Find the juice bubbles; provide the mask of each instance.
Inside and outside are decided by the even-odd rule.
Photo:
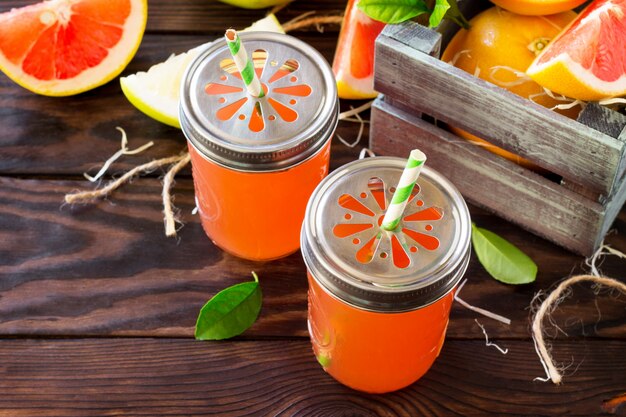
[[[471,229],[469,213],[461,196],[452,184],[434,170],[424,167],[408,203],[399,226],[390,233],[379,228],[407,160],[398,158],[378,157],[353,162],[337,170],[320,183],[309,201],[301,236],[302,253],[308,269],[309,285],[309,331],[315,355],[326,371],[343,384],[359,390],[375,393],[389,392],[405,387],[420,378],[431,366],[442,348],[454,291],[469,263]]]
[[[269,260],[286,256],[299,248],[299,232],[308,199],[316,186],[328,173],[330,141],[338,120],[338,102],[335,82],[330,67],[319,53],[306,44],[290,36],[266,32],[240,33],[265,91],[265,97],[257,98],[248,94],[225,41],[217,41],[207,47],[189,66],[182,82],[180,113],[181,128],[188,140],[197,204],[203,228],[216,245],[230,253],[250,260]]]

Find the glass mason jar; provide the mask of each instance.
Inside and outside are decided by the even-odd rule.
[[[309,287],[308,310],[309,331],[315,355],[325,370],[340,382],[355,389],[373,393],[389,392],[405,387],[420,378],[431,367],[443,345],[454,291],[469,263],[471,227],[469,211],[461,195],[451,183],[434,170],[424,167],[398,227],[392,232],[383,231],[379,226],[406,163],[404,158],[376,157],[353,162],[338,169],[320,183],[309,201],[301,236],[302,253],[308,270]]]
[[[328,173],[331,139],[338,121],[338,101],[335,81],[329,65],[319,53],[307,44],[287,35],[267,32],[249,32],[239,34],[253,60],[255,70],[266,94],[260,99],[248,94],[224,39],[207,46],[189,66],[183,78],[181,93],[180,114],[181,127],[188,141],[197,205],[203,227],[210,239],[222,249],[237,256],[252,260],[271,260],[293,253],[299,248],[299,232],[308,199],[317,185]]]

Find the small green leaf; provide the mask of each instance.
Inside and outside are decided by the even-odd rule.
[[[450,7],[451,7],[447,0],[436,0],[434,8],[429,18],[429,27],[433,28],[439,25]]]
[[[430,11],[423,0],[362,0],[358,3],[358,7],[366,14],[373,19],[390,24],[400,23]]]
[[[475,252],[480,262],[490,275],[497,280],[509,284],[523,284],[532,282],[535,280],[537,272],[537,265],[525,254],[512,244],[494,233],[478,227],[472,224],[472,241]]]
[[[459,8],[456,0],[448,0],[449,6],[450,7],[446,12],[444,19],[448,19],[453,21],[461,27],[465,29],[469,29],[470,25],[461,12]]]
[[[208,301],[201,309],[197,321],[195,331],[195,338],[199,340],[218,340],[230,338],[241,334],[255,322],[261,309],[262,295],[257,274],[253,272],[254,281],[242,283],[229,287],[221,291]]]

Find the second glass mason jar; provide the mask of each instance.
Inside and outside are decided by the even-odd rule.
[[[338,121],[338,101],[335,81],[329,65],[319,53],[307,44],[287,35],[267,32],[251,32],[239,34],[251,57],[266,95],[260,98],[249,96],[224,39],[208,45],[190,65],[183,78],[181,93],[180,114],[181,127],[188,141],[191,158],[196,200],[203,227],[212,241],[225,251],[249,260],[271,260],[291,254],[299,248],[299,232],[308,199],[319,182],[327,175],[330,155],[330,142]]]
[[[309,332],[316,357],[325,370],[341,383],[356,389],[373,393],[389,392],[405,387],[420,378],[431,366],[442,348],[455,289],[469,263],[471,227],[469,212],[461,195],[451,183],[434,170],[424,166],[398,227],[392,233],[379,228],[406,163],[404,158],[376,157],[353,162],[338,169],[320,183],[309,201],[301,236],[301,247],[309,278]]]

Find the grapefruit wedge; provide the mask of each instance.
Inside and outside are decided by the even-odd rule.
[[[26,89],[39,94],[51,96],[68,96],[89,90],[105,83],[119,74],[133,57],[142,39],[147,19],[147,0],[51,0],[16,9],[0,14],[0,69],[11,79]]]
[[[623,44],[626,37],[626,0],[596,0],[591,4],[545,48],[528,69],[527,74],[536,82],[554,92],[573,98],[583,100],[600,100],[626,94],[626,49]]]
[[[343,22],[332,67],[336,78],[339,97],[343,99],[358,99],[373,98],[377,96],[374,86],[374,49],[375,39],[385,26],[384,23],[374,20],[357,8],[358,0],[349,0]]]

